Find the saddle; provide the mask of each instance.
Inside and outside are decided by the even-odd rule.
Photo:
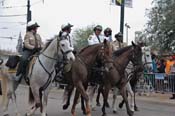
[[[16,70],[19,68],[18,65],[20,61],[20,56],[16,55],[12,56],[9,56],[9,57],[5,65],[9,68],[8,71],[8,73],[16,73]],[[26,83],[27,83],[29,75],[29,73],[30,75],[34,64],[36,60],[36,56],[38,55],[32,55],[32,56],[28,58],[28,66],[27,64],[25,71],[26,69],[26,74],[24,75]]]

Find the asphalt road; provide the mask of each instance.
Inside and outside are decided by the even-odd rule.
[[[158,103],[154,102],[145,101],[141,100],[137,100],[137,104],[139,107],[139,109],[140,111],[134,113],[134,116],[175,116],[175,105],[171,104]],[[71,108],[70,106],[69,109],[65,111],[62,110],[62,95],[64,93],[60,90],[54,90],[50,93],[49,97],[49,101],[47,110],[48,116],[71,116],[70,110]],[[28,90],[26,87],[22,87],[20,86],[17,91],[17,101],[20,113],[21,113],[21,116],[25,116],[24,115],[27,109]],[[118,113],[117,114],[113,114],[111,108],[108,108],[107,111],[108,116],[127,116],[127,114],[125,108],[123,109],[118,109]],[[100,107],[98,107],[97,106],[96,111],[92,111],[92,116],[101,116],[102,114]],[[9,112],[10,116],[15,116],[14,109],[14,105],[10,102],[9,108]],[[83,116],[79,103],[76,110],[77,114],[77,116]],[[0,106],[0,116],[3,116],[2,110],[2,106]],[[40,116],[39,111],[39,109],[35,114],[35,116]],[[111,99],[109,99],[110,105],[111,103]],[[117,101],[120,101],[120,97],[119,100]]]

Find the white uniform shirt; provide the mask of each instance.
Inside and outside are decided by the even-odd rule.
[[[104,36],[103,35],[99,35],[99,40],[95,34],[91,35],[90,35],[88,39],[88,45],[92,45],[96,44],[101,43],[104,41]]]

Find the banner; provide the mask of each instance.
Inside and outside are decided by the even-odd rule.
[[[113,5],[117,5],[120,6],[122,2],[122,0],[111,0],[111,4]],[[131,8],[133,7],[132,2],[132,0],[125,0],[125,6]]]

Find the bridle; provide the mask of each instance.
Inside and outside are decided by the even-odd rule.
[[[59,38],[57,35],[57,58],[53,58],[49,56],[44,54],[44,51],[40,53],[42,54],[42,55],[48,58],[53,60],[57,60],[59,55],[58,53],[59,47],[59,45],[60,41],[64,40],[68,40],[65,38]],[[65,56],[69,53],[74,51],[72,50],[68,50],[64,52],[61,48],[61,52],[63,56],[63,58],[67,58]]]

